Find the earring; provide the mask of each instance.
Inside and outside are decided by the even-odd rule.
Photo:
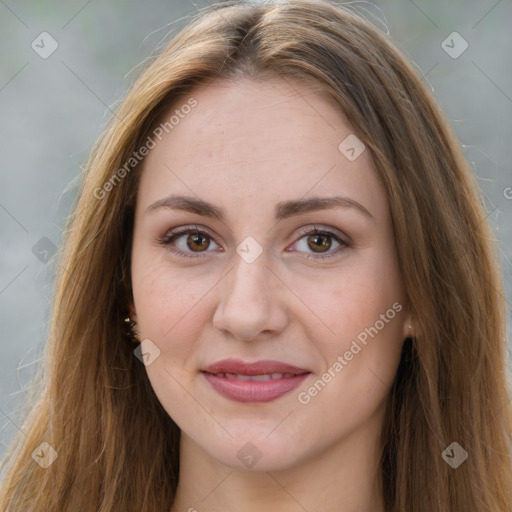
[[[127,336],[130,340],[131,341],[135,343],[140,343],[140,338],[138,334],[134,329],[135,323],[129,316],[124,319],[125,324],[127,324],[127,330],[126,334]]]

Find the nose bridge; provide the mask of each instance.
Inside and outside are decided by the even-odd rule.
[[[269,262],[266,254],[262,251],[255,259],[245,257],[246,253],[242,252],[234,256],[233,267],[226,279],[214,317],[214,324],[218,329],[230,331],[236,338],[253,339],[262,331],[275,331],[283,328],[286,320],[286,314],[281,305],[274,284],[270,282],[274,277],[268,266]],[[238,249],[244,249],[243,242]]]
[[[242,298],[250,300],[256,304],[266,303],[268,289],[265,285],[268,281],[270,273],[267,267],[268,263],[268,258],[263,252],[254,259],[246,259],[244,255],[239,253],[234,258],[234,267],[229,280],[230,288],[230,296],[236,298],[237,294]],[[237,250],[242,251],[244,248],[242,243]]]

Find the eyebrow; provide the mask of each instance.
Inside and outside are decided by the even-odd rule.
[[[315,197],[307,199],[291,200],[284,201],[277,204],[275,210],[275,216],[276,220],[282,220],[293,216],[316,211],[330,209],[339,207],[355,209],[371,219],[375,220],[373,215],[361,204],[352,198],[339,196],[331,197]],[[184,211],[204,216],[218,219],[223,222],[226,216],[223,208],[217,207],[203,200],[188,196],[178,195],[170,195],[153,203],[146,208],[146,214],[154,211],[160,208],[165,208]]]

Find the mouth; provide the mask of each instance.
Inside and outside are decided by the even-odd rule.
[[[205,372],[218,377],[226,378],[244,381],[264,381],[281,379],[286,378],[291,378],[297,375],[290,373],[277,373],[256,375],[252,375],[233,373],[213,373]]]
[[[200,371],[215,391],[225,398],[239,402],[266,402],[274,400],[293,390],[303,382],[311,372],[299,367],[276,361],[257,361],[249,364],[239,360],[230,359],[220,361]]]

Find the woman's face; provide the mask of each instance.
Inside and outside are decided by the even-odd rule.
[[[182,441],[197,452],[226,466],[268,471],[289,468],[328,452],[356,450],[363,440],[377,439],[382,424],[385,401],[397,370],[403,341],[408,334],[409,321],[395,250],[392,226],[386,194],[371,166],[369,151],[360,146],[333,101],[303,84],[276,79],[262,83],[246,79],[236,84],[218,81],[196,89],[164,117],[178,116],[156,135],[145,160],[137,200],[132,258],[133,306],[151,385],[163,406],[182,431]]]

